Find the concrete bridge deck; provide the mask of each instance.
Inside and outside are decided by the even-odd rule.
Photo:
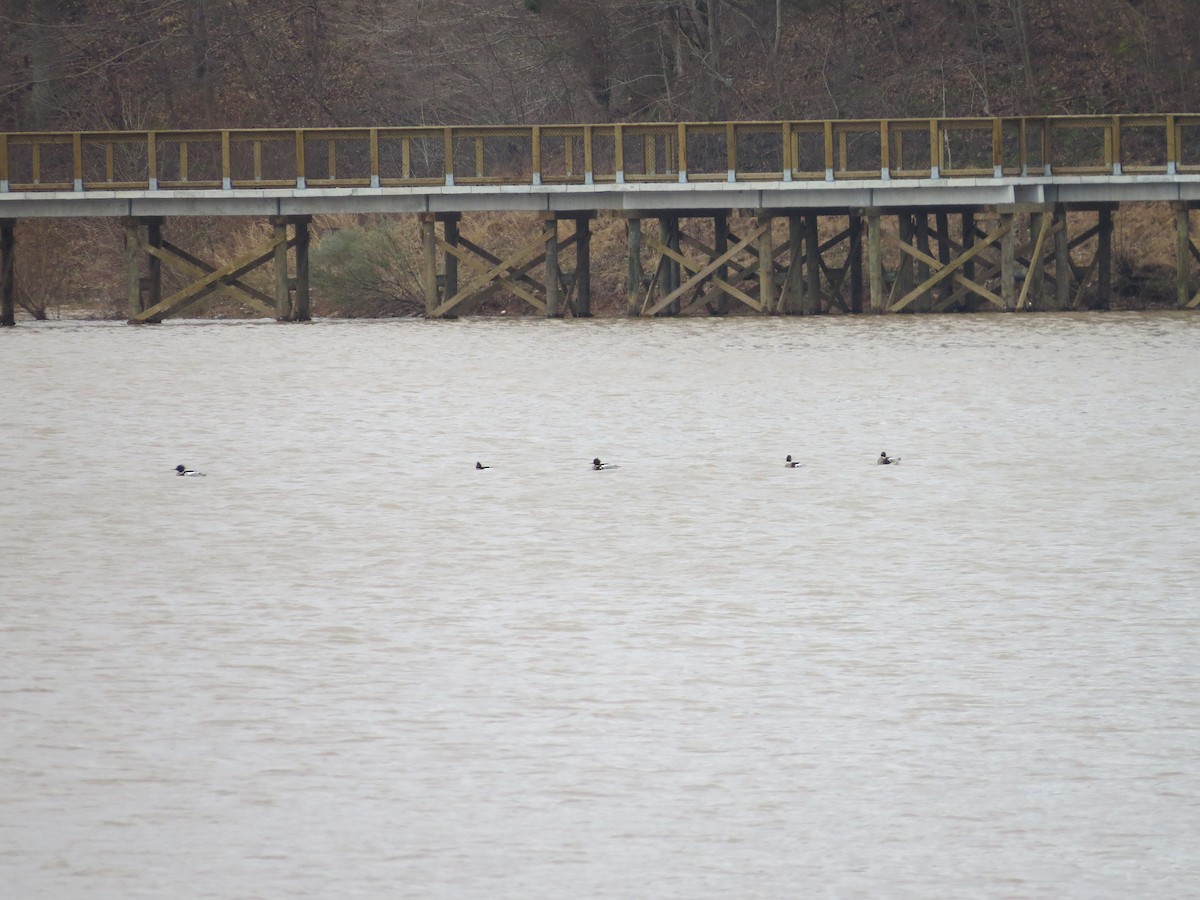
[[[806,210],[998,208],[1012,206],[1092,206],[1100,204],[1152,202],[1200,203],[1200,174],[1168,175],[1062,175],[1029,177],[888,179],[821,181],[784,181],[668,183],[414,186],[410,187],[342,187],[44,191],[0,191],[0,219],[55,217],[286,216],[344,213],[373,214],[455,213],[486,211],[569,212],[586,211],[654,212],[723,209],[785,209]]]

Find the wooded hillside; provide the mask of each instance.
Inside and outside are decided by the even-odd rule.
[[[307,0],[0,0],[0,130],[518,123],[1195,111],[1200,83],[1200,4],[1192,0]]]

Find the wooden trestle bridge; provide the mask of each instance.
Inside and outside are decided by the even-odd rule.
[[[548,317],[591,314],[591,222],[600,212],[625,218],[628,237],[627,309],[630,315],[725,314],[738,305],[763,314],[930,311],[990,307],[1002,310],[1104,308],[1110,302],[1113,214],[1121,203],[1169,203],[1175,212],[1177,305],[1197,309],[1200,293],[1193,293],[1191,211],[1200,205],[1200,115],[577,125],[517,127],[372,128],[50,133],[0,133],[0,324],[13,325],[18,221],[46,217],[111,217],[125,223],[129,322],[156,323],[219,291],[264,315],[291,322],[309,319],[309,233],[313,215],[336,213],[413,215],[422,231],[424,309],[429,317],[463,316],[495,291],[508,291]],[[169,219],[190,216],[264,217],[274,226],[269,239],[237,259],[217,265],[166,239]],[[530,239],[503,258],[463,236],[462,217],[484,211],[529,212]],[[251,286],[244,276],[261,266],[273,266],[273,291]],[[188,280],[185,287],[163,296],[163,267]]]

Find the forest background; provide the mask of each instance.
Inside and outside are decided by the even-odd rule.
[[[1196,0],[308,0],[0,0],[0,131],[509,124],[1196,112],[1200,73],[1200,2]],[[329,217],[317,220],[313,267],[315,312],[327,315],[408,315],[424,309],[416,282],[416,225],[407,218]],[[123,231],[107,220],[26,220],[18,225],[18,300],[34,316],[81,308],[103,316],[123,313]],[[1168,213],[1142,207],[1117,214],[1115,287],[1135,305],[1172,295],[1173,236]],[[174,240],[222,261],[258,239],[262,225],[238,220],[172,220]],[[602,219],[596,224],[595,303],[600,311],[623,303],[624,233],[621,221]],[[490,247],[524,239],[511,216],[471,217]],[[202,312],[221,316],[240,312],[215,305]]]

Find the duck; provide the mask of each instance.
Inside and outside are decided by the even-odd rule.
[[[901,458],[889,456],[886,451],[882,451],[876,461],[878,465],[887,465],[898,464]]]
[[[205,477],[205,473],[187,468],[181,464],[176,466],[175,470],[179,476],[198,477]]]
[[[603,463],[598,457],[593,459],[592,464],[592,470],[601,470],[614,469],[618,467],[617,465],[608,463]]]
[[[477,461],[475,465],[475,470],[482,470],[489,469],[492,467],[483,465],[481,462]]]
[[[789,468],[795,468],[803,466],[798,461],[794,461],[792,456],[790,454],[786,456],[785,466]]]

